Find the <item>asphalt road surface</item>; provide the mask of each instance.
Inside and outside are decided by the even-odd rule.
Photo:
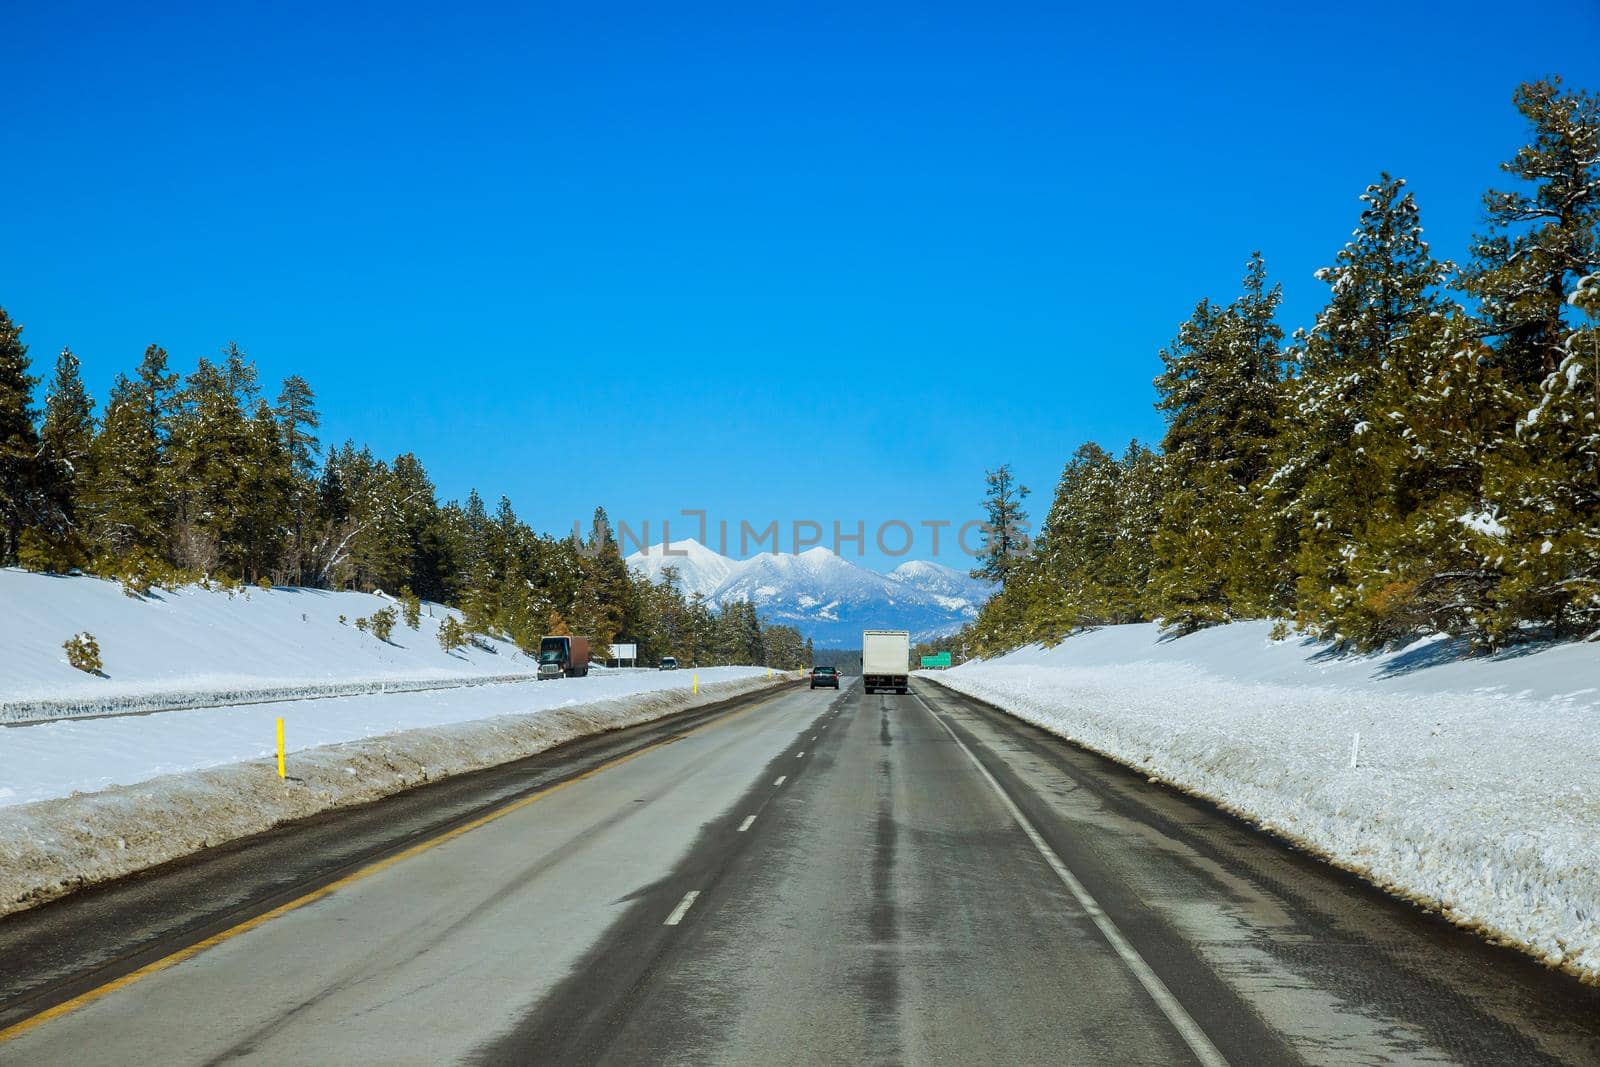
[[[0,1062],[33,1064],[340,1063],[1189,1063],[1600,1062],[1600,994],[1385,897],[1209,808],[934,685],[920,682],[909,696],[788,690],[630,730],[281,831],[0,922]]]

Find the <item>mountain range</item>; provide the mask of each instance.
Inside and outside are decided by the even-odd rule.
[[[914,642],[951,634],[972,619],[994,590],[991,585],[950,567],[927,561],[907,561],[885,575],[851,562],[821,546],[796,554],[762,554],[741,561],[724,556],[692,539],[674,542],[669,556],[659,544],[627,557],[629,567],[655,581],[664,580],[664,568],[676,568],[678,587],[688,594],[700,593],[715,607],[744,599],[754,604],[765,622],[794,626],[821,648],[856,648],[864,628],[909,629]]]

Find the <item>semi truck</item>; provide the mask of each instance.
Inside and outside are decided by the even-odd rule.
[[[582,677],[587,675],[590,655],[589,641],[587,637],[575,636],[543,636],[539,648],[537,679],[544,680],[565,677]]]
[[[903,694],[908,692],[909,660],[910,646],[908,630],[868,630],[863,632],[862,655],[862,672],[865,691],[871,693],[880,690],[891,690]]]

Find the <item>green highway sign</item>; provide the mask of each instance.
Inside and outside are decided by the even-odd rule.
[[[951,666],[951,652],[945,651],[932,656],[921,656],[921,667],[926,668],[945,668]]]

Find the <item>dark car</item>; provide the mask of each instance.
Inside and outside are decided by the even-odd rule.
[[[659,670],[677,670],[679,665],[675,657],[667,656],[660,661]]]
[[[812,670],[810,681],[810,688],[814,689],[823,686],[839,689],[840,684],[838,671],[831,667],[817,667]]]

